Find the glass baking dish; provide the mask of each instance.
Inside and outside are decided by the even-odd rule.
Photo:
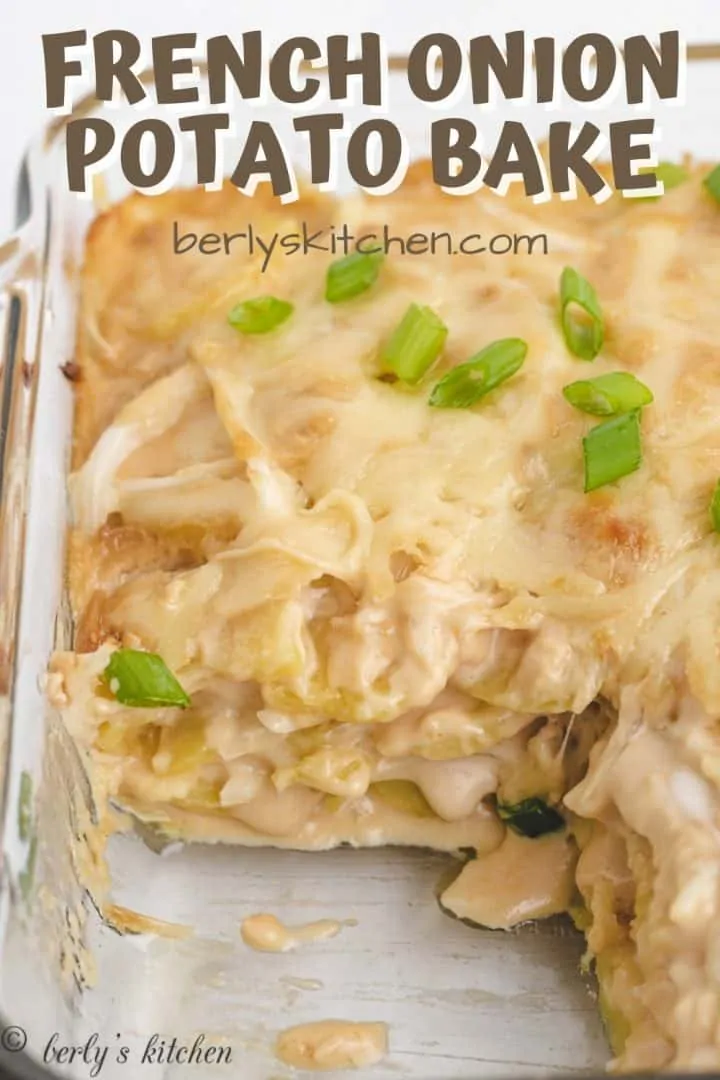
[[[171,1042],[187,1047],[202,1035],[203,1045],[231,1051],[192,1065],[191,1076],[275,1080],[293,1075],[271,1051],[277,1032],[292,1024],[328,1018],[388,1022],[390,1055],[371,1070],[377,1080],[404,1076],[414,1080],[599,1073],[609,1055],[591,981],[579,974],[583,943],[567,922],[557,919],[508,933],[475,929],[442,914],[436,899],[437,884],[453,865],[453,858],[416,850],[341,850],[315,854],[177,844],[165,847],[151,832],[113,837],[108,852],[112,902],[140,915],[193,929],[187,934],[137,919],[136,933],[122,933],[100,913],[83,882],[92,857],[83,838],[94,811],[78,757],[43,695],[40,683],[52,649],[69,646],[73,631],[64,596],[65,484],[72,424],[72,389],[60,368],[73,357],[77,276],[85,232],[98,207],[66,192],[63,137],[67,118],[60,117],[32,147],[19,176],[19,231],[0,248],[0,324],[2,347],[0,462],[0,713],[2,720],[2,888],[0,892],[0,1068],[17,1077],[134,1076],[150,1039],[164,1040],[165,1054],[148,1059],[166,1079],[187,1075],[191,1065],[172,1057]],[[662,131],[661,157],[716,157],[716,97],[720,74],[720,45],[691,48],[685,102],[646,105]],[[240,920],[257,911],[270,911],[292,923],[328,918],[356,921],[335,938],[298,954],[267,955],[246,949],[239,936]],[[489,146],[504,119],[521,118],[536,137],[556,118],[580,122],[589,115],[578,106],[562,106],[551,114],[543,107],[500,105],[488,113],[461,101],[451,111],[480,121]],[[407,92],[400,62],[393,62],[389,90],[393,118],[409,137],[412,157],[424,156],[430,113]],[[305,159],[303,138],[293,132],[289,109],[263,105],[262,119],[271,120],[300,166]],[[103,174],[103,197],[115,202],[129,190],[117,166]],[[634,114],[617,103],[590,116],[599,125]],[[120,133],[139,115],[122,106],[110,116]],[[58,1052],[73,1046],[85,1049],[68,1064]],[[363,109],[347,106],[348,122],[357,123]],[[240,128],[254,110],[236,106]],[[72,115],[99,110],[86,99]],[[151,104],[141,115],[171,116]]]

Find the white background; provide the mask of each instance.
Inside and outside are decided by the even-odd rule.
[[[296,33],[322,38],[330,33],[381,32],[385,37],[389,53],[400,53],[425,32],[445,31],[461,39],[480,33],[500,33],[520,29],[531,35],[550,34],[565,39],[586,31],[602,31],[618,41],[631,34],[641,33],[653,37],[665,30],[678,29],[688,42],[720,42],[720,0],[489,0],[262,0],[112,0],[0,0],[0,239],[12,229],[15,177],[24,149],[46,122],[41,34],[85,27],[91,33],[118,27],[129,29],[144,40],[155,34],[195,31],[200,37],[216,33],[235,35],[254,28],[264,31],[269,44]]]

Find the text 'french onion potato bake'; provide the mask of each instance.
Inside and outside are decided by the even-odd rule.
[[[441,898],[448,910],[493,928],[568,910],[585,932],[619,1068],[720,1069],[720,307],[720,176],[702,167],[661,166],[664,197],[535,205],[520,195],[445,196],[422,163],[396,196],[337,200],[310,192],[291,205],[229,189],[131,197],[95,221],[88,240],[75,365],[76,405],[69,572],[76,650],[54,656],[48,690],[88,759],[96,792],[175,836],[304,849],[393,843],[475,853]],[[455,254],[459,237],[511,237],[510,253]],[[347,254],[316,249],[345,222],[353,235],[381,237]],[[271,257],[247,238],[303,234],[321,236],[305,254],[279,242]],[[431,236],[434,250],[420,255],[381,239]]]

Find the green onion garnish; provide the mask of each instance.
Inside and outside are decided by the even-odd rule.
[[[710,514],[713,530],[720,533],[720,479],[715,488],[710,505]]]
[[[23,771],[20,780],[20,787],[18,805],[18,832],[21,840],[25,841],[29,839],[31,831],[32,817],[32,777],[27,771]]]
[[[665,193],[681,185],[689,179],[689,174],[684,167],[672,162],[661,162],[656,166],[649,166],[639,171],[644,174],[654,174],[657,180],[663,183]],[[639,196],[638,201],[654,201],[662,197],[659,195]]]
[[[682,166],[673,162],[660,162],[654,170],[657,180],[663,183],[665,191],[671,190],[681,185],[689,179],[689,172]]]
[[[103,678],[116,699],[123,704],[133,707],[147,707],[170,706],[185,708],[191,703],[189,697],[160,656],[147,652],[130,649],[119,649],[113,653],[108,664],[103,673]]]
[[[564,827],[564,819],[557,810],[549,806],[542,800],[536,797],[531,797],[513,805],[497,803],[498,816],[517,834],[531,838],[536,838],[543,835],[557,831]]]
[[[642,453],[638,410],[630,412],[622,414],[604,422],[591,429],[583,439],[584,464],[585,468],[585,492],[589,492],[615,481],[637,470],[642,462]]]
[[[382,355],[383,366],[393,372],[402,380],[410,384],[417,383],[442,352],[448,333],[448,329],[439,317],[428,306],[422,306],[412,303],[387,343]]]
[[[601,350],[604,338],[604,321],[598,298],[592,285],[574,269],[567,267],[562,272],[560,285],[561,301],[561,317],[563,332],[567,346],[573,354],[584,360],[593,360]]]
[[[264,296],[237,303],[229,313],[228,320],[231,325],[243,333],[248,334],[261,334],[269,332],[287,320],[294,310],[293,305],[289,302],[270,296]]]
[[[325,298],[329,303],[338,303],[348,300],[364,292],[374,284],[378,277],[384,254],[380,251],[371,253],[356,252],[334,262],[329,267],[327,272]]]
[[[651,403],[654,399],[651,390],[631,374],[626,372],[615,372],[602,375],[589,380],[579,380],[564,387],[562,392],[568,402],[581,411],[598,416],[610,416],[628,412]]]
[[[712,171],[704,180],[703,183],[708,192],[711,194],[716,201],[720,202],[720,165],[717,165]]]
[[[516,338],[500,339],[489,345],[465,363],[456,367],[440,380],[433,390],[429,400],[431,406],[446,408],[469,408],[489,392],[515,374],[523,364],[528,350],[527,342]]]

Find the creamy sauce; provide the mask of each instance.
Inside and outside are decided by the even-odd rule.
[[[720,967],[717,963],[716,929],[720,911],[720,793],[702,774],[711,772],[717,763],[717,736],[698,727],[692,702],[681,708],[673,725],[660,732],[647,726],[637,695],[626,693],[618,725],[586,778],[567,799],[575,811],[609,818],[614,843],[622,842],[634,878],[636,919],[630,936],[601,912],[603,876],[607,879],[614,869],[597,868],[593,880],[584,868],[578,884],[595,914],[592,932],[604,976],[602,982],[607,1011],[625,1018],[630,1030],[621,1049],[620,1064],[650,1070],[668,1068],[678,1056],[689,1070],[717,1071],[720,1004]],[[610,892],[616,910],[625,889]]]
[[[492,929],[508,929],[523,922],[565,912],[571,901],[576,853],[572,844],[563,833],[528,840],[508,831],[502,845],[492,853],[469,862],[441,896],[442,905],[457,916]]]
[[[341,1020],[324,1020],[288,1028],[278,1036],[275,1051],[278,1058],[286,1064],[299,1069],[329,1070],[367,1067],[377,1063],[388,1053],[387,1025],[380,1022],[353,1022]]]
[[[291,951],[304,945],[322,941],[335,937],[348,922],[343,923],[337,920],[325,919],[298,926],[288,927],[274,915],[262,913],[245,918],[241,924],[240,931],[242,939],[246,945],[257,951],[283,953]]]
[[[107,904],[103,909],[103,917],[122,933],[139,934],[151,934],[169,939],[182,940],[193,936],[193,928],[187,925],[172,922],[145,915],[116,904]]]

